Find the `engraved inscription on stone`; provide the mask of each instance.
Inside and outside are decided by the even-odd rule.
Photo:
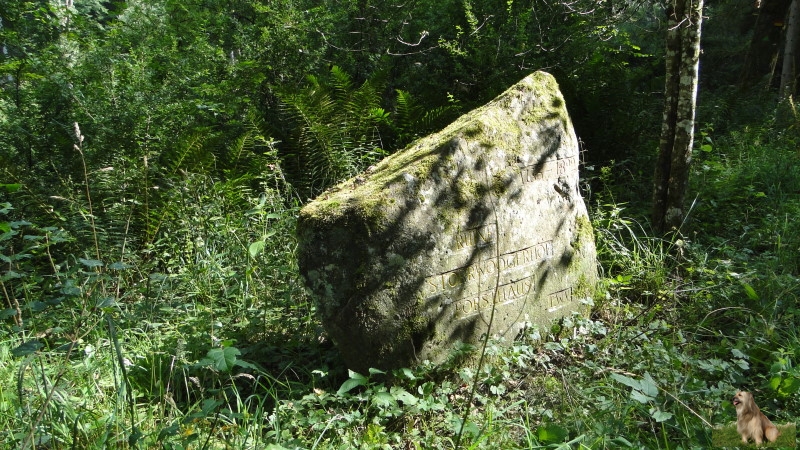
[[[507,305],[519,299],[524,299],[534,292],[534,281],[532,275],[523,279],[508,283],[499,285],[495,291],[494,287],[481,292],[477,295],[468,297],[455,303],[456,313],[456,318],[461,319],[468,318],[479,312],[498,305]]]
[[[567,288],[559,291],[557,291],[549,294],[547,298],[548,302],[547,304],[548,308],[553,309],[557,309],[561,306],[568,303],[572,302],[573,296],[572,297],[573,290],[572,286]]]
[[[495,241],[494,232],[495,234],[494,223],[483,227],[461,231],[456,234],[453,240],[453,250],[473,249],[490,245]]]
[[[578,160],[577,156],[572,156],[555,160],[547,160],[542,166],[536,165],[530,165],[520,168],[520,174],[521,178],[524,183],[530,183],[555,178],[566,174],[573,170],[577,170],[578,166]]]
[[[489,257],[473,264],[457,268],[425,278],[422,289],[422,297],[426,299],[447,292],[453,292],[463,297],[477,294],[488,287],[495,288],[498,272],[500,276],[499,284],[503,285],[528,276],[540,264],[553,256],[554,252],[553,242],[550,240],[496,257]]]

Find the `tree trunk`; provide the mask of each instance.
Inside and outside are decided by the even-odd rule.
[[[654,189],[652,223],[655,229],[661,233],[679,229],[685,217],[684,202],[688,181],[693,142],[698,77],[703,0],[671,0],[667,10],[668,20],[665,96],[665,104],[658,157],[654,177]]]
[[[782,29],[782,24],[787,16],[791,0],[763,0],[753,3],[758,12],[752,27],[752,38],[746,54],[740,81],[740,87],[749,87],[759,82],[767,75],[773,74],[775,63],[779,59],[778,50],[784,40]],[[747,33],[750,29],[743,29],[742,34]],[[772,84],[772,76],[770,76],[770,84]]]
[[[792,0],[789,11],[789,15],[786,27],[786,31],[781,75],[780,90],[781,99],[785,99],[795,94],[797,74],[796,68],[797,62],[797,45],[800,32],[800,0]]]

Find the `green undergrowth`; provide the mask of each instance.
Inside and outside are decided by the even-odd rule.
[[[6,448],[322,449],[337,448],[389,449],[466,448],[647,448],[683,449],[712,447],[716,428],[736,420],[730,399],[738,388],[753,392],[761,409],[777,424],[796,423],[800,414],[800,335],[796,327],[800,313],[800,229],[800,162],[792,130],[777,132],[766,127],[716,137],[706,132],[694,167],[692,212],[683,229],[671,236],[655,238],[637,212],[613,201],[616,187],[610,170],[601,170],[602,190],[589,200],[603,277],[589,315],[570,315],[548,329],[527,328],[514,342],[489,342],[483,369],[458,364],[464,354],[485,349],[458,346],[449,363],[392,371],[348,372],[320,327],[297,274],[294,237],[297,209],[281,185],[256,179],[224,182],[187,172],[179,181],[161,183],[173,206],[157,213],[159,226],[142,237],[126,234],[118,219],[137,216],[138,206],[116,198],[94,199],[108,211],[132,211],[111,217],[94,210],[85,186],[58,200],[71,206],[54,215],[23,218],[15,207],[36,203],[23,185],[0,185],[0,295],[0,440]]]

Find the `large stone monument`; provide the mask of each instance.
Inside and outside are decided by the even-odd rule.
[[[386,369],[412,365],[423,360],[441,361],[451,352],[456,342],[477,343],[486,332],[512,340],[523,327],[532,324],[545,325],[583,307],[581,301],[592,296],[597,275],[595,248],[592,229],[578,186],[579,148],[563,98],[552,75],[536,71],[486,105],[463,116],[443,130],[419,140],[356,177],[325,192],[301,210],[298,226],[300,270],[317,303],[321,321],[351,369],[364,372],[371,367]]]

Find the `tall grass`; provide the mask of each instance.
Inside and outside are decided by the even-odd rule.
[[[795,422],[800,412],[800,335],[797,331],[800,191],[798,153],[786,133],[761,128],[714,138],[696,161],[693,185],[697,201],[684,227],[674,237],[653,237],[638,211],[614,201],[618,187],[609,170],[604,171],[605,191],[591,199],[599,258],[604,276],[590,315],[572,315],[548,329],[529,328],[509,346],[488,340],[482,367],[461,366],[459,353],[477,351],[469,347],[455,348],[452,361],[436,366],[360,374],[347,371],[314,317],[314,307],[301,288],[294,256],[295,204],[277,179],[239,178],[226,181],[187,171],[159,183],[167,202],[157,234],[133,235],[115,219],[137,216],[139,204],[109,197],[111,189],[98,189],[113,174],[87,168],[86,177],[57,198],[63,220],[25,220],[12,208],[33,193],[8,184],[0,208],[0,288],[4,302],[0,332],[0,442],[11,448],[454,448],[698,448],[711,446],[713,425],[729,424],[736,416],[729,400],[736,388],[754,391],[762,408],[776,423]],[[115,215],[109,213],[96,205],[114,205]]]

